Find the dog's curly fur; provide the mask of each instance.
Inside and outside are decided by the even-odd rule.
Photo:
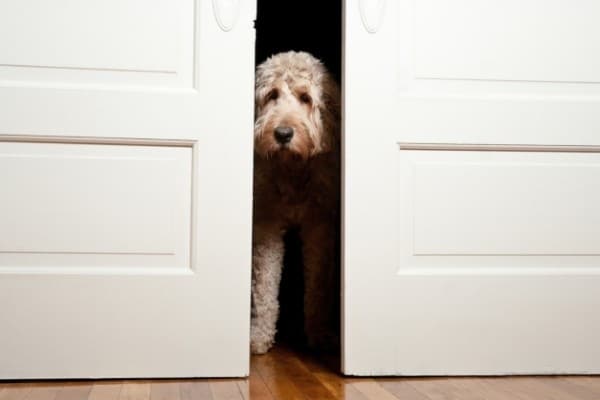
[[[338,85],[320,61],[306,52],[285,52],[271,57],[258,67],[256,79],[256,118],[254,131],[255,147],[254,205],[251,347],[252,353],[265,353],[273,346],[279,310],[278,295],[284,252],[283,235],[290,227],[299,227],[303,248],[304,272],[304,324],[309,346],[316,347],[329,345],[335,338],[329,327],[337,294],[335,290],[335,245],[339,214],[339,189],[340,97]],[[287,144],[277,140],[274,130],[278,128],[293,129],[293,136]]]

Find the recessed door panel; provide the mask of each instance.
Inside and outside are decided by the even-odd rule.
[[[13,268],[37,265],[41,267],[75,267],[82,272],[88,267],[105,267],[107,272],[116,267],[162,267],[181,270],[190,269],[190,260],[192,189],[192,147],[131,146],[48,143],[0,143],[0,180],[3,184],[3,194],[0,201],[0,268]]]

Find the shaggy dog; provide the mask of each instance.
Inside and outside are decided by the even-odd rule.
[[[337,294],[334,281],[336,275],[335,248],[339,211],[339,140],[340,97],[338,86],[320,61],[305,52],[288,52],[274,55],[258,67],[256,79],[256,119],[254,133],[255,147],[254,214],[252,281],[251,350],[258,354],[267,352],[273,346],[279,310],[278,294],[282,271],[284,251],[283,234],[292,227],[299,227],[304,263],[304,326],[309,346],[315,348],[326,347],[335,343],[335,336],[329,327]]]

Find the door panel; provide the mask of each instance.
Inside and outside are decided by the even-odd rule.
[[[0,4],[0,47],[7,50],[0,55],[0,188],[0,322],[0,379],[66,378],[243,376],[248,374],[250,289],[252,152],[255,3],[219,0],[135,1],[57,1],[50,6],[41,0],[12,1]]]
[[[591,1],[520,2],[407,0],[397,1],[348,0],[345,5],[344,138],[344,311],[344,372],[359,375],[414,375],[598,373],[600,356],[594,338],[600,335],[600,319],[595,311],[600,305],[598,179],[600,112],[600,88],[596,71],[597,26],[591,23],[600,16],[600,9]]]
[[[168,147],[27,143],[5,143],[0,143],[0,179],[4,191],[0,213],[0,268],[26,272],[26,267],[43,266],[51,273],[62,267],[78,267],[68,271],[85,273],[87,268],[154,267],[190,271],[190,232],[192,147]]]
[[[579,270],[574,267],[597,267],[600,263],[600,209],[594,205],[600,203],[600,192],[595,188],[600,180],[600,155],[596,153],[573,153],[486,151],[430,151],[429,150],[399,150],[398,161],[399,193],[399,240],[397,245],[400,250],[399,274],[417,274],[423,271],[450,271],[456,267],[470,267],[490,272],[510,267],[513,272],[545,273],[546,267],[559,268],[561,273],[568,274]]]
[[[6,16],[0,29],[0,46],[3,50],[0,60],[1,79],[18,83],[51,83],[63,82],[87,84],[132,85],[179,87],[191,87],[193,83],[195,4],[193,0],[184,0],[173,2],[163,0],[141,1],[137,0],[93,2],[77,2],[65,0],[49,3],[36,0],[27,0],[19,2],[3,2],[0,6],[0,15]]]
[[[600,13],[599,4],[588,0],[546,2],[538,0],[498,2],[493,0],[447,2],[439,0],[403,0],[393,4],[386,0],[385,21],[380,31],[371,35],[380,52],[386,47],[387,81],[394,104],[387,106],[403,112],[397,122],[402,141],[414,143],[540,144],[555,145],[594,145],[598,143],[595,127],[600,125],[600,114],[596,112],[600,95],[598,68],[600,57],[593,49],[600,45],[600,27],[593,22]],[[538,132],[542,123],[544,132]]]
[[[414,4],[414,25],[415,75],[420,78],[527,81],[566,82],[600,82],[600,57],[595,50],[600,46],[600,29],[596,22],[600,7],[596,1],[578,0],[575,4],[568,0],[512,0],[500,2],[493,0],[461,0],[450,2],[439,0],[416,0]]]

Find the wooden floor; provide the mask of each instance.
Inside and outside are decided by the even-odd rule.
[[[344,379],[330,369],[328,363],[282,348],[276,348],[265,356],[253,357],[250,379],[174,380],[118,380],[62,382],[30,382],[0,383],[0,400],[189,400],[193,399],[232,400],[297,400],[340,399],[363,400],[442,400],[451,399],[472,400],[476,399],[497,400],[600,400],[600,377],[513,377],[491,378],[360,378]]]

